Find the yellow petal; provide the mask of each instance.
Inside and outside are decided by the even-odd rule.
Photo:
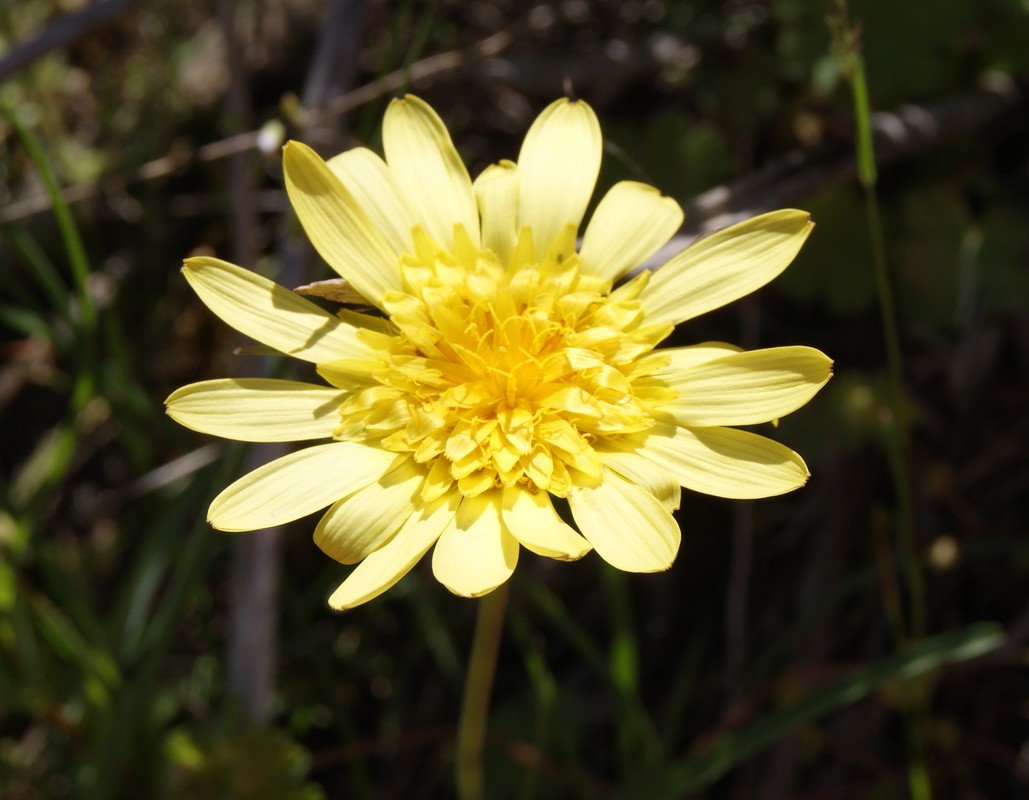
[[[317,374],[334,387],[351,392],[355,392],[364,387],[379,385],[371,376],[378,370],[384,368],[385,364],[383,360],[365,360],[343,359],[331,362],[318,364],[316,370]],[[386,352],[384,347],[382,352]]]
[[[319,522],[314,533],[314,541],[327,555],[344,564],[357,563],[386,543],[414,511],[421,501],[418,497],[426,470],[408,459],[382,477],[332,505]]]
[[[615,280],[639,265],[669,241],[683,223],[684,215],[681,208],[672,198],[662,196],[658,190],[645,184],[631,181],[623,181],[612,187],[602,199],[593,214],[584,234],[580,254],[583,272]]]
[[[633,376],[642,375],[661,375],[678,372],[709,361],[742,351],[740,347],[726,343],[716,342],[706,342],[696,345],[682,347],[657,349],[637,361],[633,368]]]
[[[168,415],[181,424],[193,430],[241,441],[258,442],[296,441],[330,437],[339,420],[338,409],[346,395],[336,389],[287,380],[245,379],[211,380],[188,385],[172,393],[166,401]]]
[[[519,486],[503,489],[502,508],[502,519],[504,524],[521,545],[539,555],[566,561],[577,560],[591,550],[591,545],[572,528],[563,522],[554,509],[548,493],[542,491],[530,492]]]
[[[380,157],[369,149],[360,147],[351,149],[328,160],[326,165],[340,180],[384,237],[397,256],[413,251],[411,231],[419,221],[398,185],[394,174]]]
[[[421,507],[410,516],[401,528],[389,542],[363,560],[329,598],[329,605],[336,610],[343,610],[357,606],[378,596],[390,588],[406,575],[436,541],[441,533],[454,519],[460,495],[453,492]]]
[[[641,486],[650,492],[670,511],[676,511],[681,505],[681,488],[677,479],[667,471],[634,452],[628,451],[602,451],[598,453],[604,466],[628,480]]]
[[[803,486],[810,475],[801,457],[782,444],[753,433],[722,427],[687,429],[667,423],[660,423],[651,429],[637,448],[638,453],[674,474],[684,487],[703,493],[734,499],[751,499],[779,495]]]
[[[696,242],[655,272],[653,277],[640,296],[650,322],[662,321],[676,324],[729,303],[760,288],[780,274],[796,256],[814,226],[807,211],[781,210],[764,214],[712,234]]]
[[[518,158],[520,185],[518,224],[531,229],[537,253],[545,253],[566,224],[579,226],[593,191],[599,171],[603,144],[600,126],[595,114],[585,102],[561,99],[548,106],[534,122],[527,133]]]
[[[486,594],[508,580],[517,563],[519,546],[517,541],[504,526],[501,519],[501,491],[493,490],[476,496],[463,499],[453,522],[443,531],[433,551],[432,566],[435,577],[452,592],[460,596],[476,597]]]
[[[183,268],[184,276],[199,297],[213,313],[240,332],[276,350],[310,362],[331,362],[339,359],[378,360],[378,353],[360,338],[356,329],[342,322],[313,303],[261,276],[230,263],[207,257],[186,259]]]
[[[502,264],[507,264],[514,249],[518,235],[518,225],[519,181],[517,167],[513,162],[505,160],[486,168],[473,183],[481,219],[482,247],[493,251]]]
[[[327,506],[337,500],[375,481],[385,473],[396,458],[396,454],[350,442],[334,442],[307,448],[277,459],[243,476],[220,493],[211,504],[207,519],[217,529],[234,532],[252,530],[279,525],[297,519]]]
[[[601,557],[617,569],[633,572],[652,572],[665,570],[670,567],[678,551],[681,535],[678,525],[668,510],[650,491],[622,478],[610,471],[605,471],[603,482],[595,489],[576,487],[569,492],[568,499],[576,524]]]
[[[412,208],[429,234],[447,250],[452,250],[454,243],[454,224],[461,224],[477,246],[479,242],[479,220],[471,180],[443,122],[430,106],[415,96],[408,95],[391,101],[385,115],[382,132],[386,161],[406,195]]]
[[[380,308],[383,295],[388,291],[401,289],[399,263],[396,254],[378,228],[328,166],[312,149],[301,143],[290,140],[283,149],[283,165],[285,184],[292,205],[303,227],[315,248],[328,264],[358,292]]]
[[[680,392],[675,401],[662,406],[662,410],[672,415],[680,426],[748,425],[779,419],[807,403],[829,379],[832,373],[832,361],[820,351],[809,347],[795,346],[742,352],[712,360],[677,372],[665,371],[659,380]]]

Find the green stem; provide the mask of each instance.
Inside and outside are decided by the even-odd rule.
[[[509,581],[480,599],[457,736],[456,779],[459,800],[482,800],[485,796],[484,787],[483,758],[488,711],[509,591]]]
[[[861,183],[865,188],[874,187],[877,180],[877,167],[874,152],[874,147],[870,116],[870,106],[863,64],[859,53],[854,52],[853,72],[850,74],[854,106],[856,110],[856,148],[858,176]]]
[[[903,368],[898,319],[886,256],[885,240],[876,190],[877,172],[868,88],[861,52],[858,28],[850,23],[846,0],[837,0],[827,20],[833,40],[833,50],[843,74],[850,84],[855,115],[857,175],[864,194],[872,251],[873,271],[886,350],[889,380],[889,402],[893,419],[883,427],[898,507],[900,551],[909,597],[910,612],[905,624],[893,626],[896,640],[900,643],[925,636],[926,627],[925,591],[914,521],[913,492],[910,471],[910,423],[903,378]]]
[[[912,708],[907,711],[905,722],[908,754],[909,758],[908,783],[911,800],[932,800],[933,795],[931,783],[926,765],[924,736],[925,714],[922,708]]]
[[[856,119],[856,153],[858,178],[863,189],[872,249],[873,269],[887,356],[892,418],[885,428],[887,450],[898,507],[899,549],[909,596],[909,615],[906,623],[896,606],[892,606],[888,594],[885,602],[899,647],[924,636],[926,627],[925,590],[915,528],[913,494],[910,469],[910,425],[903,379],[903,367],[898,320],[887,260],[884,234],[876,190],[877,175],[869,96],[857,30],[850,25],[845,0],[838,0],[835,18],[830,23],[836,42],[838,56],[851,86]],[[925,760],[924,719],[927,698],[920,696],[916,705],[905,710],[905,725],[907,736],[908,782],[912,800],[932,800],[932,791]]]
[[[882,226],[874,185],[865,187],[866,208],[873,249],[873,264],[884,338],[886,345],[890,391],[891,423],[886,429],[889,458],[898,507],[901,552],[910,606],[907,632],[896,632],[901,641],[909,637],[917,639],[926,633],[925,591],[915,529],[912,488],[910,474],[910,425],[903,379],[903,367],[897,318],[885,254]]]
[[[86,251],[71,214],[61,195],[59,183],[42,148],[15,111],[7,106],[0,106],[0,114],[5,117],[21,141],[41,180],[52,205],[52,209],[71,269],[79,301],[82,324],[87,331],[91,332],[96,320],[96,312],[88,286],[90,268]]]
[[[907,635],[916,639],[924,635],[926,630],[925,593],[914,522],[913,497],[909,467],[910,461],[910,425],[903,376],[903,365],[897,314],[887,263],[881,216],[875,189],[875,168],[871,172],[860,175],[864,191],[869,230],[873,251],[873,267],[888,365],[892,422],[887,429],[887,435],[891,467],[898,505],[901,550],[910,604]],[[859,131],[868,124],[867,94],[864,90],[863,67],[856,70],[854,95]],[[869,159],[874,163],[870,136],[865,137],[859,134],[859,163]]]

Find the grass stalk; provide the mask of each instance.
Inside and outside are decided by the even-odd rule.
[[[877,173],[868,88],[860,46],[859,29],[850,22],[846,0],[837,0],[829,21],[836,56],[851,87],[856,124],[856,155],[858,179],[863,191],[872,255],[872,263],[888,366],[890,419],[883,427],[892,480],[897,503],[898,551],[907,591],[908,611],[906,620],[895,613],[888,614],[898,646],[903,647],[924,637],[926,630],[925,589],[916,533],[911,475],[910,422],[907,403],[897,309],[888,265],[882,219],[877,192]],[[923,724],[927,698],[921,695],[904,711],[907,744],[908,784],[912,800],[932,800],[932,790],[925,759],[925,728]]]
[[[85,248],[68,207],[63,199],[57,179],[40,145],[15,111],[5,106],[0,106],[0,112],[8,121],[19,138],[40,178],[50,202],[72,273],[77,298],[79,302],[81,323],[86,330],[91,330],[95,325],[96,311],[89,289],[88,281],[90,270]]]

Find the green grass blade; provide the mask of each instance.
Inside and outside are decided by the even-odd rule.
[[[26,511],[36,504],[43,492],[59,484],[64,478],[73,456],[76,444],[76,434],[73,424],[61,423],[47,432],[40,435],[36,445],[32,452],[16,471],[10,485],[9,497],[13,510],[18,513]]]
[[[21,307],[4,305],[0,307],[0,324],[28,337],[51,341],[52,337],[52,330],[46,319],[35,312]]]
[[[672,762],[666,767],[633,784],[622,796],[629,798],[647,797],[653,800],[671,800],[710,785],[748,757],[774,743],[804,724],[814,721],[837,709],[857,702],[888,682],[921,676],[945,664],[966,660],[988,653],[1001,645],[1004,635],[1001,627],[993,623],[978,623],[959,630],[923,639],[901,652],[856,669],[848,675],[817,690],[791,706],[768,714],[740,729],[720,737],[702,754]]]
[[[536,581],[525,581],[521,590],[578,652],[580,656],[600,675],[608,679],[609,675],[606,657],[591,635],[577,622],[561,599],[547,587]]]
[[[80,306],[83,326],[88,330],[95,325],[96,311],[89,293],[88,280],[90,269],[86,251],[71,214],[61,195],[60,187],[40,144],[20,119],[15,111],[5,106],[0,106],[0,112],[9,122],[24,146],[28,155],[40,177],[51,203],[71,269]]]
[[[46,596],[40,594],[32,597],[30,601],[39,631],[56,653],[68,663],[77,666],[87,681],[93,680],[96,692],[94,699],[109,700],[110,692],[121,683],[120,673],[111,655],[88,640],[67,615]]]
[[[64,318],[68,320],[68,290],[56,267],[35,239],[26,232],[21,225],[6,225],[2,230],[4,236],[12,247],[28,267],[40,288],[54,311]]]
[[[611,636],[608,658],[608,678],[621,697],[623,723],[618,726],[619,749],[626,774],[640,763],[647,765],[659,763],[662,758],[662,742],[647,712],[639,695],[639,651],[631,606],[629,579],[627,574],[603,563],[601,573],[610,612]]]
[[[533,630],[524,613],[514,604],[509,615],[509,627],[522,653],[525,672],[529,679],[535,699],[534,720],[531,743],[539,752],[546,753],[553,712],[559,696],[560,688],[544,657],[543,653],[533,637]],[[531,800],[535,796],[540,779],[538,770],[526,769],[523,774],[516,796],[517,800]]]

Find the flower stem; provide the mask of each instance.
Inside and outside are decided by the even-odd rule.
[[[852,90],[857,132],[856,151],[858,167],[858,178],[864,193],[869,232],[872,248],[872,261],[886,351],[889,380],[891,418],[885,428],[888,452],[898,506],[900,551],[909,598],[909,613],[905,629],[894,631],[899,642],[924,637],[926,630],[925,592],[915,528],[910,468],[910,424],[903,375],[903,365],[897,311],[886,256],[885,240],[876,189],[877,174],[871,123],[871,113],[864,67],[856,29],[852,28],[837,49],[846,51],[844,65]],[[846,13],[845,2],[841,2],[841,15]]]
[[[484,787],[483,758],[488,711],[509,591],[509,581],[480,599],[457,736],[456,779],[459,800],[482,800],[485,796]]]
[[[880,214],[874,185],[864,186],[869,228],[873,246],[873,262],[884,336],[886,342],[889,377],[891,418],[885,428],[889,458],[898,507],[901,558],[907,585],[910,606],[906,629],[895,631],[897,640],[918,639],[926,634],[925,588],[916,536],[910,472],[910,426],[903,380],[903,368],[894,300],[887,267]]]

